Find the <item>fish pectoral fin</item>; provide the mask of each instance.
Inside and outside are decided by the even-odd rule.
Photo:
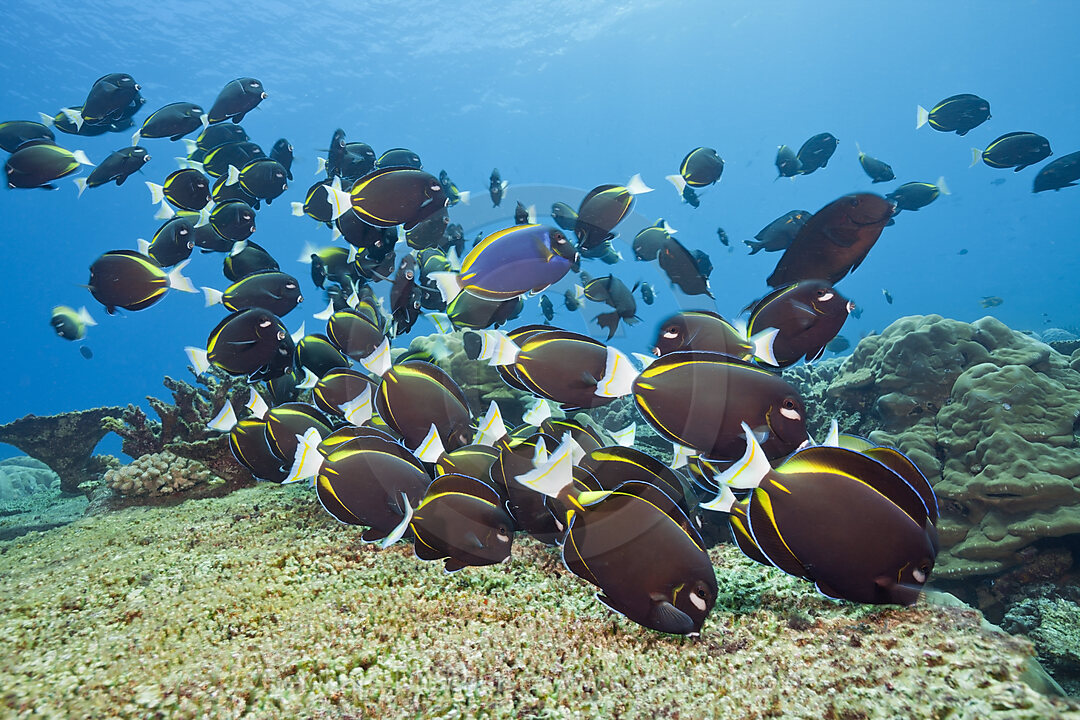
[[[257,343],[257,340],[233,340],[231,341],[227,341],[226,345],[227,344],[231,346],[250,346]]]
[[[366,543],[371,543],[379,541],[385,538],[388,533],[384,530],[371,527],[364,531],[361,536],[361,540]]]
[[[446,558],[444,562],[444,570],[448,573],[453,573],[465,567],[465,563],[453,558]]]
[[[666,600],[658,601],[654,600],[649,615],[649,620],[653,627],[660,631],[675,634],[686,634],[694,631],[694,621],[685,613]]]
[[[587,371],[583,371],[581,377],[582,381],[587,385],[592,386],[598,385],[598,381],[591,373]]]

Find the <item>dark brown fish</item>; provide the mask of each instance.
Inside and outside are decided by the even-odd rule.
[[[472,418],[467,399],[461,389],[445,371],[430,363],[422,361],[408,361],[394,365],[384,375],[375,399],[378,412],[385,423],[402,437],[406,447],[418,448],[434,423],[444,448],[451,451],[470,443],[472,438]]]
[[[804,359],[809,362],[820,358],[829,342],[838,334],[854,305],[837,291],[830,283],[822,280],[806,280],[776,289],[752,307],[747,330],[752,335],[770,328],[778,329],[772,344],[772,351],[776,366],[786,367]]]
[[[755,347],[750,341],[718,313],[703,310],[679,312],[661,323],[652,351],[654,355],[659,356],[678,351],[704,351],[721,353],[742,360],[751,360],[755,354]]]
[[[687,295],[698,295],[703,294],[713,298],[707,276],[703,274],[695,256],[673,237],[669,237],[660,248],[658,255],[659,264],[672,283],[676,285]]]
[[[253,380],[269,379],[283,374],[292,367],[294,343],[282,321],[271,313],[260,308],[251,308],[230,315],[222,320],[210,333],[207,344],[208,360],[216,367],[231,375],[246,376]]]
[[[509,558],[512,546],[514,523],[506,510],[503,498],[488,484],[476,478],[454,474],[437,477],[428,488],[410,523],[415,538],[414,551],[421,560],[445,559],[444,567],[449,573],[467,566],[481,566],[499,563]]]
[[[272,482],[281,483],[288,477],[288,468],[282,467],[282,460],[272,451],[266,436],[266,420],[251,417],[239,420],[230,431],[229,441],[231,450],[235,459],[250,470],[256,478]]]

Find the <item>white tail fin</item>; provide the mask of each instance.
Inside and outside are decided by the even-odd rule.
[[[227,186],[231,186],[236,184],[239,182],[240,172],[235,166],[230,164],[227,171],[227,178],[225,184]]]
[[[371,398],[371,391],[370,387],[365,387],[363,391],[356,397],[340,405],[339,408],[342,412],[346,421],[355,426],[360,426],[371,419],[373,412]]]
[[[664,177],[675,187],[676,191],[681,197],[687,184],[684,178],[678,174],[671,174]]]
[[[201,288],[205,296],[205,306],[208,307],[222,303],[223,293],[220,291],[210,287],[202,286]]]
[[[632,423],[628,426],[620,430],[614,431],[610,433],[616,444],[625,447],[633,447],[636,437],[636,423]]]
[[[838,423],[835,418],[830,421],[830,428],[826,438],[822,445],[829,447],[840,447]]]
[[[302,217],[305,215],[304,208],[304,203],[300,202],[291,202],[291,213],[293,216]]]
[[[143,238],[137,238],[136,242],[137,246],[137,252],[142,255],[149,256],[149,251],[151,243]]]
[[[326,187],[327,199],[331,207],[332,213],[332,219],[335,220],[348,211],[352,209],[352,202],[350,193],[331,187],[323,186]]]
[[[639,195],[654,191],[653,189],[647,186],[642,179],[640,174],[636,174],[630,178],[630,179],[625,186],[631,195]]]
[[[199,228],[209,224],[210,220],[211,211],[209,207],[205,207],[200,210],[198,219],[194,226],[195,228]]]
[[[84,325],[91,326],[97,326],[96,322],[89,313],[85,306],[83,306],[78,309],[77,316]]]
[[[755,357],[770,365],[778,367],[779,364],[775,357],[773,348],[775,340],[779,332],[778,328],[769,328],[760,332],[749,338],[752,345]]]
[[[154,215],[153,217],[158,220],[168,220],[176,216],[176,212],[166,201],[161,201],[158,211]]]
[[[662,229],[669,235],[674,235],[678,231],[665,221],[661,219],[659,223]]]
[[[527,222],[530,224],[535,224],[537,221],[537,213],[535,204],[530,204],[527,209]]]
[[[195,161],[185,157],[175,157],[174,159],[180,169],[194,169],[200,172],[206,172],[203,163]]]
[[[391,365],[390,345],[389,338],[384,338],[383,342],[369,355],[361,359],[360,362],[363,367],[373,374],[381,377],[390,369]]]
[[[189,264],[190,259],[182,261],[178,264],[168,273],[166,278],[168,287],[183,292],[196,293],[198,292],[189,279],[182,274],[182,270]]]
[[[225,404],[213,419],[206,425],[207,429],[223,432],[229,432],[237,424],[237,418],[230,401],[226,400]]]
[[[198,148],[197,141],[185,138],[181,141],[184,145],[186,152],[190,155],[195,153]]]
[[[134,131],[132,136],[131,143],[133,147],[138,145],[141,137],[141,129]]]
[[[462,261],[454,247],[450,247],[446,253],[446,257],[451,270],[456,273],[460,271],[461,267]]]
[[[94,163],[89,160],[85,153],[81,150],[74,150],[73,155],[74,159],[80,164],[90,166],[94,166]]]
[[[62,108],[60,112],[64,114],[69,120],[75,124],[77,131],[81,131],[81,127],[83,126],[84,122],[81,112],[70,108]]]
[[[687,465],[689,458],[693,457],[697,453],[694,449],[677,443],[673,443],[673,457],[670,468],[677,469]]]
[[[484,330],[476,332],[482,339],[481,348],[476,360],[487,360],[489,365],[494,366],[510,365],[514,363],[520,348],[504,333],[497,330]]]
[[[466,205],[468,205],[470,201],[471,195],[471,191],[459,191],[458,195],[460,202]]]
[[[462,290],[459,281],[457,273],[451,272],[433,272],[428,275],[429,278],[435,281],[444,301],[448,304],[453,301]]]
[[[313,316],[314,319],[326,321],[334,314],[334,303],[331,299],[326,309],[315,314]]]
[[[946,184],[944,176],[938,177],[937,186],[940,193],[946,195],[951,195],[951,192]]]
[[[564,441],[546,460],[539,463],[533,470],[515,477],[516,481],[537,492],[555,498],[573,482],[573,441]]]
[[[306,335],[306,322],[302,321],[298,329],[291,334],[291,337],[294,343],[299,343],[302,338]]]
[[[543,398],[539,398],[534,406],[528,410],[523,415],[523,422],[535,427],[539,427],[543,421],[551,417],[552,414],[550,405],[547,400]]]
[[[400,493],[405,512],[402,520],[379,544],[380,549],[386,549],[402,538],[408,529],[414,516],[414,511],[405,492]]]
[[[297,433],[296,437],[299,441],[290,473],[282,482],[282,484],[294,483],[309,478],[314,478],[322,467],[323,455],[318,451],[318,447],[322,440],[317,428],[309,428],[302,436]]]
[[[427,434],[415,450],[414,455],[423,462],[434,464],[445,454],[445,449],[438,431],[436,425],[432,423]]]
[[[297,259],[298,262],[311,265],[312,261],[312,255],[318,254],[318,248],[306,240],[300,255]]]
[[[234,257],[242,252],[246,248],[248,244],[248,240],[243,240],[234,242],[229,251],[229,256]]]
[[[55,121],[53,116],[40,112],[38,113],[41,123],[47,127],[51,127],[55,125]]]
[[[160,203],[164,200],[163,187],[160,185],[147,180],[145,183],[151,193],[151,203],[154,204]]]
[[[447,334],[453,331],[453,325],[446,313],[430,312],[424,315],[428,320],[432,322],[440,334]]]
[[[87,186],[87,180],[84,178],[75,178],[73,181],[76,186],[78,190],[77,197],[81,197]]]
[[[490,404],[487,412],[480,422],[473,443],[490,446],[495,444],[499,440],[508,435],[497,403],[493,400]]]
[[[258,392],[251,387],[248,401],[244,406],[256,417],[262,419],[270,408]]]
[[[327,159],[322,157],[317,157],[317,166],[314,174],[318,175],[324,173],[327,165]]]
[[[968,167],[975,167],[979,163],[982,158],[982,151],[978,148],[972,147],[972,159],[971,163]]]
[[[305,390],[313,388],[317,384],[319,377],[306,366],[304,368],[304,377],[302,381],[296,385],[297,389]]]
[[[184,348],[188,359],[196,376],[201,375],[209,369],[208,353],[205,349],[188,346]]]
[[[607,349],[607,358],[604,375],[598,382],[595,394],[601,397],[622,397],[631,393],[633,382],[637,378],[638,372],[628,357],[611,345]]]
[[[741,423],[747,442],[747,448],[742,458],[723,472],[714,476],[713,481],[718,486],[728,486],[741,489],[749,489],[757,487],[772,469],[770,464],[754,433],[746,423]]]
[[[736,502],[736,498],[728,486],[724,485],[720,487],[720,493],[712,500],[706,503],[699,504],[700,508],[712,511],[730,513],[732,507]]]
[[[929,113],[925,108],[920,105],[917,105],[917,116],[916,129],[918,129],[925,125],[928,121]]]
[[[209,125],[209,117],[207,113],[203,113],[200,117],[200,122],[204,132]]]

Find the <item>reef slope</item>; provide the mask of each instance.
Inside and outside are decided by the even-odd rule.
[[[511,563],[446,575],[439,563],[421,563],[404,542],[384,552],[360,544],[358,529],[340,525],[323,511],[309,488],[261,485],[218,498],[189,501],[173,508],[135,507],[0,544],[0,716],[14,718],[110,717],[115,718],[357,718],[473,717],[496,718],[629,717],[848,718],[1080,718],[1078,705],[1039,694],[1020,679],[1032,652],[1029,642],[987,629],[977,612],[926,603],[910,609],[862,607],[828,601],[808,586],[745,560],[729,545],[712,550],[722,593],[699,641],[660,635],[615,617],[595,600],[589,586],[564,570],[553,551],[530,542],[516,543]]]

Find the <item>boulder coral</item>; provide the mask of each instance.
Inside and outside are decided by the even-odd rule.
[[[969,324],[932,315],[900,318],[880,335],[863,339],[825,391],[842,408],[864,420],[862,426],[843,429],[866,434],[875,423],[885,429],[869,433],[873,441],[897,446],[921,468],[936,490],[941,508],[939,527],[943,547],[934,574],[941,580],[998,574],[1024,561],[1020,551],[1039,540],[1080,533],[1080,452],[1076,435],[1080,414],[1080,374],[1068,357],[988,316]]]
[[[208,468],[198,461],[180,457],[169,451],[162,451],[141,456],[128,465],[108,470],[104,476],[105,483],[122,496],[146,496],[155,497],[182,492],[203,483],[210,482],[214,477]]]

